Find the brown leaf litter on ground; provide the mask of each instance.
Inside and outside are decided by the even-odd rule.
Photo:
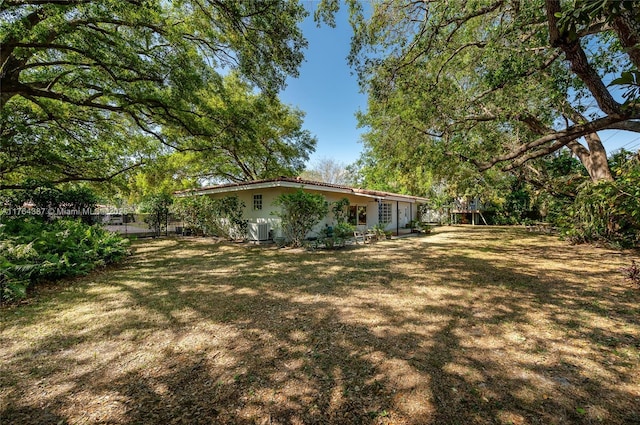
[[[518,228],[454,226],[437,228],[431,236],[393,240],[339,250],[310,252],[217,242],[203,237],[136,241],[134,256],[123,265],[73,281],[39,289],[27,304],[0,309],[0,424],[562,424],[640,424],[640,291],[625,281],[619,270],[639,255],[586,246],[570,246],[552,236],[532,234]]]

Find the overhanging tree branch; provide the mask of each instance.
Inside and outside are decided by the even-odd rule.
[[[571,69],[584,83],[593,95],[601,110],[610,115],[621,113],[620,105],[613,97],[594,68],[590,64],[585,52],[581,45],[578,37],[571,38],[566,31],[561,31],[559,26],[558,19],[556,15],[562,12],[561,6],[559,0],[546,0],[547,19],[549,24],[549,34],[551,46],[560,48],[564,51],[566,58],[571,63]]]
[[[518,159],[517,164],[523,163],[530,159],[541,156],[535,153],[529,158],[525,153],[548,143],[554,142],[553,146],[536,152],[541,152],[545,150],[550,149],[547,153],[551,153],[565,145],[571,141],[584,135],[606,129],[610,129],[612,125],[622,122],[628,119],[627,117],[613,116],[608,116],[586,123],[572,126],[564,130],[555,132],[551,134],[547,134],[521,146],[505,155],[498,156],[487,162],[480,164],[479,170],[484,171],[501,162],[514,160],[521,157],[527,159],[523,161]],[[639,114],[635,119],[640,118]]]
[[[613,129],[629,131],[640,133],[640,121],[628,120],[620,122],[616,123],[615,123],[609,126],[608,129]]]
[[[146,163],[143,161],[131,165],[105,176],[88,176],[74,175],[70,174],[66,177],[51,181],[48,183],[55,184],[59,184],[73,182],[106,182],[122,174],[141,166]],[[0,183],[0,190],[23,189],[27,189],[31,186],[23,184],[8,184]]]

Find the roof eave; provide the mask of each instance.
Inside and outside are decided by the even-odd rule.
[[[296,188],[326,192],[338,193],[348,195],[358,196],[383,201],[393,201],[415,203],[426,203],[429,199],[413,196],[396,194],[384,192],[380,192],[342,186],[324,184],[319,182],[316,184],[310,181],[300,181],[289,179],[276,179],[252,182],[244,182],[177,192],[174,194],[179,197],[198,195],[203,195],[225,193],[241,191],[281,187],[292,188]]]

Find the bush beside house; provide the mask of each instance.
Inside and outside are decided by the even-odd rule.
[[[300,247],[302,246],[308,232],[328,214],[329,210],[329,206],[324,196],[317,194],[309,193],[300,189],[292,193],[282,193],[276,200],[275,205],[281,207],[280,211],[275,213],[282,221],[282,230],[285,238],[290,246],[295,247]]]

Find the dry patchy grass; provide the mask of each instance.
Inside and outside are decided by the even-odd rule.
[[[640,292],[624,281],[618,269],[638,256],[585,246],[572,247],[549,236],[528,234],[520,229],[475,227],[442,227],[429,237],[395,240],[330,252],[305,252],[219,243],[201,239],[170,239],[137,242],[134,256],[124,265],[51,289],[40,290],[29,304],[0,310],[0,423],[5,424],[304,424],[309,423],[416,424],[640,424]]]

